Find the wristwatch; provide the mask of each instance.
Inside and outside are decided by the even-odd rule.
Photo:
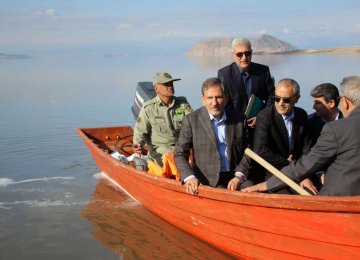
[[[241,183],[245,181],[246,179],[243,173],[241,172],[236,172],[235,171],[234,176],[240,180],[241,182]]]

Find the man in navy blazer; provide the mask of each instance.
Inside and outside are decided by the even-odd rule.
[[[343,114],[344,118],[340,120],[333,121],[325,124],[319,137],[316,143],[308,154],[303,156],[296,162],[282,169],[282,172],[291,179],[295,181],[299,181],[312,173],[324,168],[327,168],[323,186],[318,195],[341,196],[356,196],[360,195],[360,138],[359,134],[360,130],[360,76],[350,76],[344,78],[340,85],[340,108]],[[274,189],[284,185],[281,180],[274,176],[265,182],[256,185],[243,190],[243,192],[265,191]]]
[[[258,63],[251,62],[252,56],[251,42],[245,38],[237,38],[232,41],[232,56],[235,62],[223,68],[218,71],[218,76],[222,81],[224,86],[229,93],[230,98],[225,108],[226,112],[231,109],[240,114],[240,115],[244,115],[251,93],[263,100],[267,107],[273,104],[274,82],[270,73],[269,67]],[[248,118],[248,126],[252,128],[256,125],[256,117],[252,118]]]
[[[291,162],[299,159],[301,155],[308,153],[310,149],[310,144],[308,118],[306,111],[301,108],[295,106],[300,97],[300,88],[298,84],[295,80],[286,78],[279,81],[275,90],[274,105],[259,112],[257,116],[257,123],[255,128],[254,141],[254,152],[256,153],[272,165],[279,170]],[[315,193],[317,192],[314,185],[310,180],[306,180],[301,184]],[[292,193],[291,189],[283,189],[277,193]],[[273,175],[267,171],[266,180]]]

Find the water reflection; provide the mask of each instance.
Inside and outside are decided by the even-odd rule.
[[[98,240],[107,248],[124,259],[228,259],[235,259],[200,241],[186,233],[179,230],[148,211],[139,204],[131,199],[124,193],[106,182],[106,180],[101,180],[97,185],[87,206],[82,212],[81,215],[92,223],[95,229],[92,235]]]

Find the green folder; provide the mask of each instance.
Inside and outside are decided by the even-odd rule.
[[[264,108],[265,104],[262,100],[253,94],[252,94],[249,100],[245,113],[246,118],[249,119],[256,116],[258,112]]]

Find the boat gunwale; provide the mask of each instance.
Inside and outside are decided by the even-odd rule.
[[[206,186],[199,186],[199,198],[218,200],[230,203],[241,204],[252,206],[283,209],[309,211],[357,214],[360,212],[360,196],[310,196],[294,195],[278,194],[256,193],[242,193],[238,191],[233,191],[225,189],[214,188]],[[119,130],[125,127],[132,128],[129,126],[111,126],[109,127],[77,128],[76,130],[90,150],[91,153],[95,152],[104,159],[112,163],[117,169],[127,171],[137,178],[141,181],[147,182],[159,187],[193,196],[186,193],[185,189],[179,181],[148,174],[137,170],[130,166],[120,162],[111,156],[97,145],[94,141],[89,138],[90,132],[98,132],[105,129],[108,131]],[[111,177],[112,173],[105,173]]]

